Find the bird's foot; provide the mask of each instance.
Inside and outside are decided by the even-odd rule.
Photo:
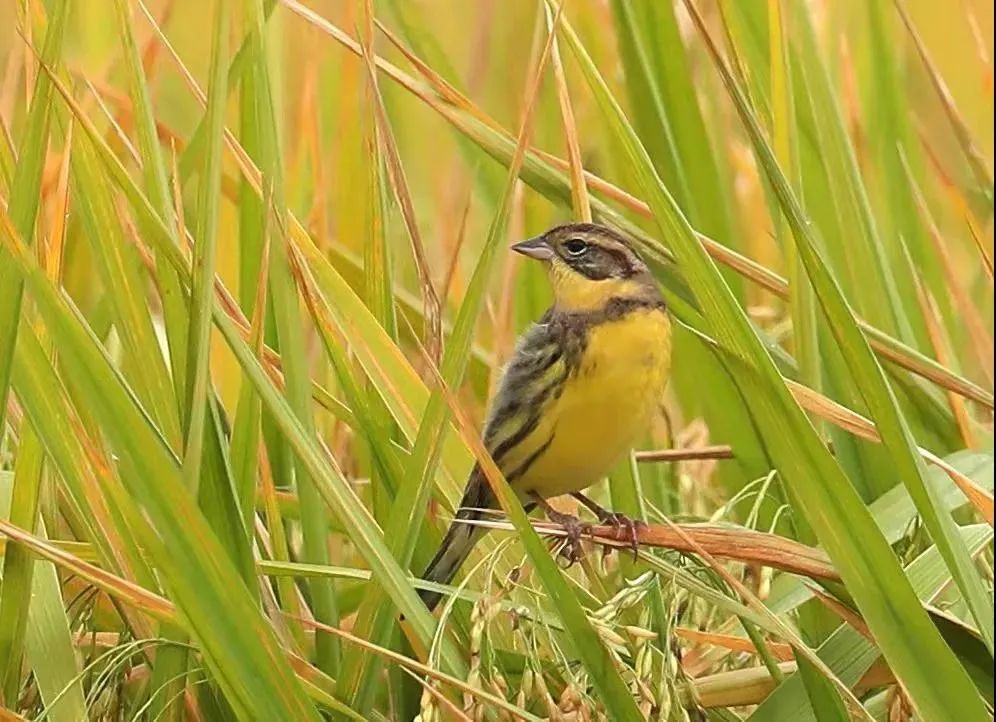
[[[546,500],[534,495],[537,504],[543,511],[549,521],[562,527],[565,532],[564,542],[559,551],[559,555],[567,561],[568,568],[582,559],[584,555],[582,543],[582,537],[590,531],[592,525],[573,515],[561,512],[552,507]]]
[[[582,536],[590,532],[591,524],[569,514],[558,512],[552,508],[546,512],[547,518],[552,522],[560,525],[564,530],[566,534],[563,545],[560,550],[560,554],[567,562],[568,568],[582,559],[584,555],[584,551],[582,543]]]
[[[639,532],[642,527],[646,527],[646,523],[641,520],[635,519],[621,513],[604,510],[598,516],[600,524],[614,528],[616,539],[623,541],[628,541],[635,560],[638,556],[639,546]]]
[[[622,513],[608,510],[598,504],[581,493],[577,492],[571,495],[589,509],[598,519],[600,524],[614,528],[616,539],[628,541],[634,555],[635,560],[639,549],[639,529],[647,525],[643,521],[634,519]]]

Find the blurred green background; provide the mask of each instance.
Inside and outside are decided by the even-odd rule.
[[[547,44],[556,3],[396,0],[173,2],[5,0],[0,8],[0,429],[0,539],[5,538],[0,601],[0,707],[30,719],[412,719],[691,719],[700,704],[712,719],[943,719],[992,719],[993,5],[979,0],[870,2],[570,0],[554,45]],[[438,622],[418,604],[413,588],[466,479],[489,394],[517,336],[551,301],[541,270],[505,253],[508,244],[589,212],[630,234],[652,262],[677,321],[673,379],[660,421],[595,496],[667,533],[674,519],[725,562],[673,552],[676,537],[632,561],[613,557],[558,571],[514,504],[505,507],[518,534],[492,533],[468,566],[462,598]],[[369,35],[379,65],[376,90],[359,45]],[[315,623],[352,630],[367,646],[315,628]],[[525,163],[514,150],[526,117]],[[431,683],[422,664],[453,677]],[[835,568],[821,577],[799,560]]]

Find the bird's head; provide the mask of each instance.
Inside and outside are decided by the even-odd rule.
[[[600,308],[611,298],[637,298],[657,294],[658,290],[648,268],[625,237],[607,227],[588,223],[576,223],[554,227],[541,235],[513,245],[512,249],[528,257],[541,261],[546,265],[553,289],[556,307],[567,312]]]

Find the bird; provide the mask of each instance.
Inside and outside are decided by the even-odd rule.
[[[546,500],[569,493],[593,512],[601,523],[628,529],[635,543],[635,521],[605,509],[581,493],[604,477],[633,447],[659,410],[670,371],[671,323],[666,303],[649,269],[627,237],[607,227],[589,222],[555,226],[541,235],[512,245],[510,249],[544,265],[553,293],[553,305],[521,335],[501,376],[484,425],[483,444],[527,510],[541,507],[549,520],[567,528],[576,548],[581,524],[576,517],[556,511]],[[459,507],[436,553],[421,576],[426,581],[444,584],[452,579],[486,529],[471,523],[499,505],[479,465],[475,465],[469,476]],[[443,595],[423,588],[419,595],[431,611]]]

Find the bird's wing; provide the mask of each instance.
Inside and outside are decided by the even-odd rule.
[[[485,426],[484,439],[486,447],[509,482],[513,484],[543,452],[550,442],[556,424],[550,405],[559,395],[560,389],[573,367],[578,353],[575,333],[549,311],[541,321],[531,327],[519,341],[508,365],[504,370]],[[478,465],[471,473],[456,514],[437,553],[422,575],[424,579],[440,583],[447,583],[462,564],[484,529],[464,522],[482,518],[481,510],[497,506],[491,488]],[[431,608],[440,600],[439,592],[422,591],[421,596]],[[534,504],[526,501],[527,510]]]
[[[569,334],[553,313],[549,312],[521,337],[502,375],[486,421],[483,438],[486,447],[509,482],[513,483],[541,453],[550,440],[555,420],[550,418],[549,403],[559,397],[560,388],[570,371],[573,356],[564,340]],[[474,467],[459,506],[458,518],[480,518],[474,510],[494,507],[495,503],[490,487],[479,467]]]
[[[548,314],[542,321],[532,326],[520,340],[510,361],[503,374],[486,424],[484,436],[485,445],[510,483],[525,470],[523,465],[540,453],[552,432],[551,419],[547,418],[550,404],[558,398],[571,366],[565,347],[563,326]]]

